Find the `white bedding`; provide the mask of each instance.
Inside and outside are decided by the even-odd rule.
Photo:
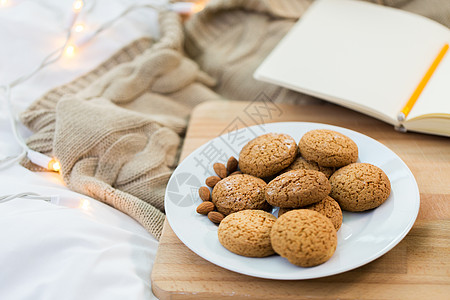
[[[0,170],[0,196],[24,192],[33,192],[45,195],[58,195],[61,200],[57,204],[21,198],[0,204],[0,299],[152,299],[150,275],[157,248],[157,241],[132,219],[120,212],[91,198],[70,191],[65,187],[58,174],[30,172],[16,163],[11,167]],[[73,0],[51,1],[32,1],[8,0],[13,6],[0,8],[0,86],[8,83],[20,76],[28,73],[49,53],[60,45],[64,38],[64,28],[68,23]],[[62,59],[12,90],[12,100],[16,113],[22,111],[32,102],[51,88],[66,83],[92,69],[119,49],[137,38],[144,36],[158,37],[157,14],[147,8],[131,13],[79,50],[74,57]],[[97,0],[85,18],[86,30],[90,31],[119,13],[132,3],[149,3],[149,1],[117,0],[113,1]],[[20,153],[20,148],[15,141],[10,126],[3,96],[0,102],[0,158]],[[25,128],[19,128],[25,137],[30,134]]]

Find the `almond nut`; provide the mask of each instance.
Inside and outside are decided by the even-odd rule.
[[[203,186],[201,187],[200,187],[198,191],[200,198],[204,201],[209,201],[211,196],[211,195],[210,191],[208,187]]]
[[[204,201],[197,207],[196,212],[200,214],[206,215],[211,212],[215,209],[215,204],[210,201]]]
[[[221,178],[217,176],[212,176],[208,177],[205,181],[206,185],[212,188],[221,180]]]
[[[238,166],[238,162],[236,158],[232,156],[228,159],[226,168],[229,174],[230,174],[236,171]]]
[[[214,163],[213,168],[216,173],[220,178],[224,178],[227,177],[227,170],[224,164],[220,163]]]
[[[212,211],[208,213],[208,219],[214,223],[218,224],[223,220],[225,216],[221,213],[216,211]]]

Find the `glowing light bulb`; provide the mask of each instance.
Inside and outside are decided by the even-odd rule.
[[[52,158],[48,164],[48,169],[55,172],[59,172],[61,168],[61,166],[59,162],[54,158]]]
[[[57,160],[39,152],[29,149],[27,153],[27,157],[29,158],[31,162],[43,168],[45,168],[51,171],[59,172],[61,168],[60,164]]]
[[[7,7],[9,4],[9,0],[0,0],[0,7]]]
[[[84,24],[79,23],[75,25],[73,29],[74,29],[75,32],[80,32],[84,30],[85,28]]]
[[[90,201],[87,199],[81,199],[79,207],[84,210],[88,210],[90,207]]]
[[[75,46],[73,45],[68,45],[65,50],[64,52],[67,57],[73,57],[75,54]]]
[[[80,12],[83,6],[84,6],[84,2],[81,0],[75,0],[75,2],[74,2],[72,7],[74,12],[76,13]]]

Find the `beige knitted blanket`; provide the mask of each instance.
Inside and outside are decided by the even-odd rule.
[[[164,219],[164,195],[166,184],[177,162],[178,153],[191,110],[198,104],[205,101],[229,99],[240,100],[254,100],[263,91],[272,101],[297,103],[318,102],[314,98],[253,80],[252,75],[256,68],[308,7],[311,0],[221,0],[210,2],[205,9],[182,24],[178,16],[171,12],[164,12],[159,15],[161,38],[156,42],[146,38],[138,40],[124,48],[89,73],[65,85],[49,91],[29,107],[21,116],[23,123],[34,132],[27,142],[31,149],[59,158],[62,177],[69,188],[107,203],[134,218],[156,237],[160,236]],[[394,6],[427,16],[450,27],[450,1],[442,0],[387,0],[374,2]],[[29,161],[23,161],[24,165],[32,170],[40,170]]]

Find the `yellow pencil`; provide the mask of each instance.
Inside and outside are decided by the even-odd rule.
[[[431,77],[444,56],[449,48],[449,44],[445,44],[420,82],[408,101],[400,112],[397,116],[397,120],[401,122],[405,120],[412,108],[422,92]]]

